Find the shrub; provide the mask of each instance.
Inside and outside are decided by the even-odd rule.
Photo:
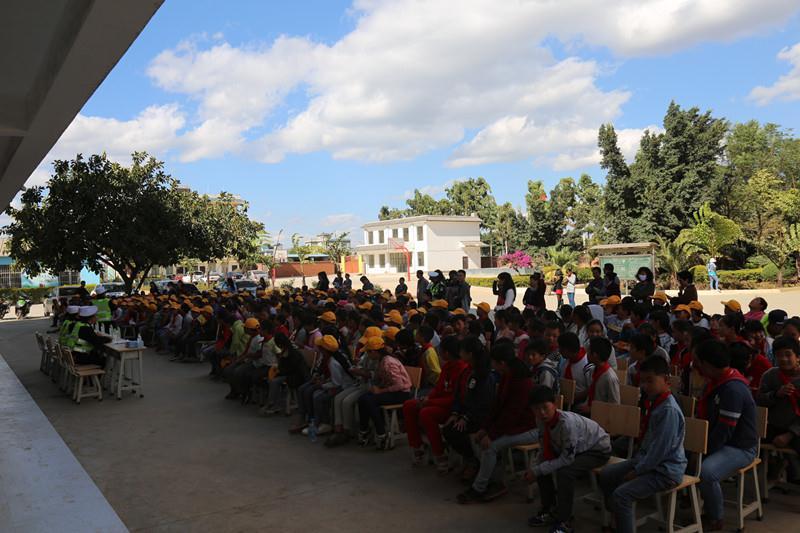
[[[4,288],[0,289],[0,298],[4,301],[9,301],[13,304],[17,300],[20,293],[26,294],[31,300],[33,304],[42,303],[46,297],[53,289],[52,287],[44,287],[42,288],[26,288],[22,289],[18,288]]]

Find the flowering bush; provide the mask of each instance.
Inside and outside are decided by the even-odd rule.
[[[520,269],[528,268],[532,268],[533,264],[532,257],[523,251],[519,250],[518,251],[500,256],[498,259],[498,265],[509,267],[515,270],[515,272],[519,273]]]

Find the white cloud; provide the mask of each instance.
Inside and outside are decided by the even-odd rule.
[[[530,158],[562,166],[592,161],[599,124],[619,117],[630,93],[597,85],[603,67],[584,56],[597,47],[605,47],[620,58],[666,53],[705,41],[729,41],[784,22],[799,5],[782,0],[600,0],[529,1],[463,0],[455,10],[452,0],[356,0],[349,13],[355,18],[355,29],[333,44],[318,43],[307,37],[281,36],[272,42],[233,46],[218,32],[161,52],[151,63],[146,72],[158,87],[186,99],[181,105],[153,106],[127,121],[79,115],[53,151],[59,155],[105,150],[113,157],[126,158],[133,149],[147,149],[155,153],[174,152],[183,162],[234,154],[274,163],[289,155],[325,151],[335,158],[378,162],[412,158],[432,150],[455,147],[448,164],[456,166]],[[284,109],[289,95],[302,90],[309,100],[296,111]],[[551,37],[561,41],[572,57],[557,59],[546,44]],[[282,125],[274,126],[279,110],[289,115]],[[479,132],[465,143],[468,131]],[[780,95],[793,94],[782,88]]]
[[[590,130],[593,134],[594,148],[578,147],[572,150],[563,151],[554,157],[540,161],[540,163],[547,164],[556,171],[580,169],[600,164],[601,154],[596,146],[597,136],[596,130]],[[628,162],[633,162],[643,134],[648,130],[652,133],[663,133],[664,129],[659,126],[651,125],[644,128],[630,128],[617,130],[618,146]]]
[[[401,198],[404,200],[410,199],[414,197],[414,191],[417,190],[424,195],[429,195],[435,198],[444,194],[446,190],[454,185],[457,180],[456,179],[452,179],[440,184],[432,184],[412,189],[405,190]]]
[[[748,97],[753,100],[759,105],[763,106],[768,104],[774,100],[781,100],[790,101],[800,99],[800,42],[791,47],[786,47],[777,54],[778,59],[789,62],[792,68],[788,73],[782,76],[771,86],[758,86],[752,89]]]
[[[323,217],[319,224],[327,231],[339,231],[343,228],[350,228],[357,226],[361,223],[361,217],[352,213],[343,213],[339,214],[333,214]]]

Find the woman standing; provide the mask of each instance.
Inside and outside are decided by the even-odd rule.
[[[637,283],[631,291],[630,295],[639,303],[645,303],[652,297],[655,292],[654,275],[652,271],[647,267],[640,267],[637,273]]]
[[[495,309],[497,311],[513,307],[516,296],[516,289],[511,275],[507,272],[501,272],[493,283],[492,291],[494,295],[497,295],[497,303]]]
[[[709,279],[710,289],[715,290],[721,292],[717,271],[716,258],[710,258],[707,267],[706,265]]]
[[[556,295],[557,299],[557,309],[561,308],[563,304],[563,285],[564,277],[562,272],[559,268],[555,272],[555,277],[552,289],[552,292]]]
[[[566,292],[568,299],[569,305],[574,308],[576,304],[575,303],[575,286],[577,282],[577,277],[572,268],[568,266],[567,270],[566,281]]]

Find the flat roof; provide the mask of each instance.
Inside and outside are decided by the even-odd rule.
[[[389,225],[404,224],[420,222],[475,222],[480,223],[482,222],[480,218],[476,216],[464,216],[442,215],[419,215],[421,216],[416,216],[376,221],[367,223],[362,226],[364,229],[368,228],[381,227]]]
[[[635,251],[641,252],[644,251],[649,251],[655,248],[658,244],[650,242],[643,242],[639,243],[623,243],[613,244],[595,245],[589,248],[591,250],[603,252],[604,251],[610,252]]]

